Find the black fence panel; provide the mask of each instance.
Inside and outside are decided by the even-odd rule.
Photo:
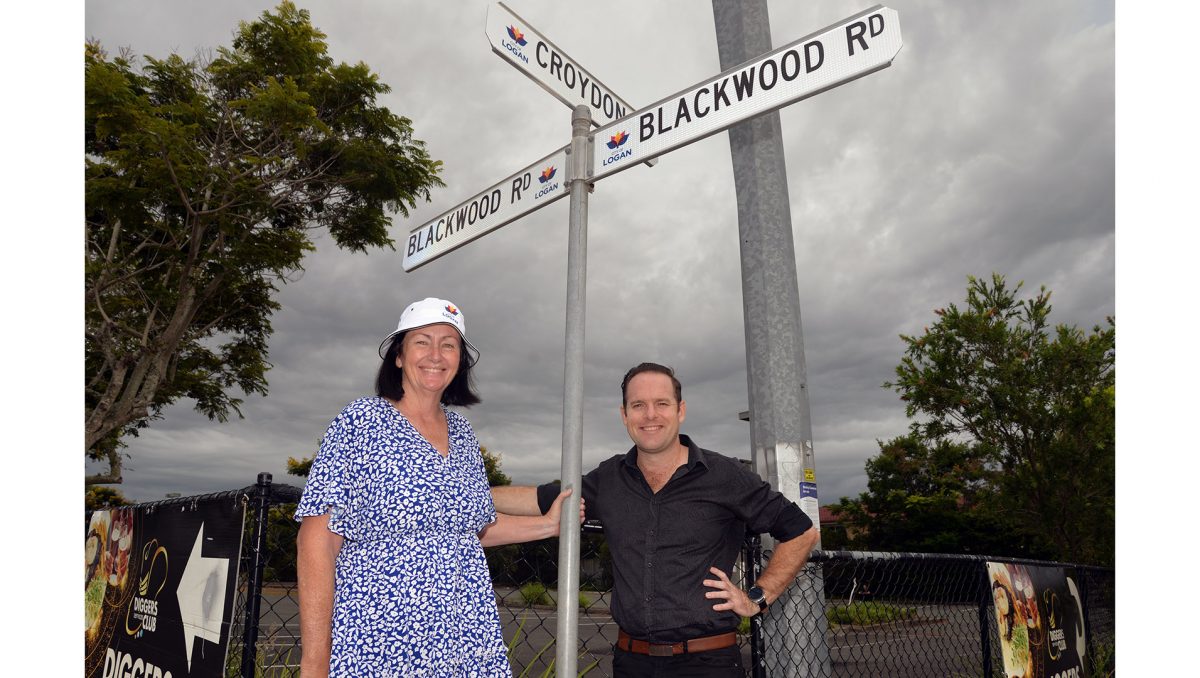
[[[269,484],[265,493],[265,512],[252,510],[248,511],[239,575],[237,603],[226,674],[228,678],[240,677],[288,678],[299,675],[299,663],[301,650],[299,626],[299,600],[296,581],[296,539],[300,525],[292,517],[301,494],[300,488],[284,484]],[[253,576],[256,554],[262,570],[261,586],[255,588]],[[246,489],[247,495],[253,498],[258,489],[253,486]],[[255,553],[260,539],[263,546],[261,553]],[[246,643],[253,636],[253,644]]]

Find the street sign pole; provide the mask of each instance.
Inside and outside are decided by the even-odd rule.
[[[586,177],[590,166],[589,132],[591,125],[590,110],[585,104],[573,108],[571,143],[569,149],[570,193],[566,312],[564,397],[561,475],[562,487],[574,489],[571,496],[565,501],[560,518],[559,573],[556,661],[556,675],[576,677],[578,648],[578,598],[581,532],[579,518],[581,494],[583,389],[583,369],[586,304],[586,262],[588,197],[591,186]]]

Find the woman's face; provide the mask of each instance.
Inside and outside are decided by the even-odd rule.
[[[405,391],[416,389],[440,396],[456,375],[460,363],[462,347],[460,336],[455,328],[448,324],[435,324],[408,331],[403,340],[400,352],[396,359],[396,365],[401,369]]]

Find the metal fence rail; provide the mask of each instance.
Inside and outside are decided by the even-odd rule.
[[[771,636],[762,626],[786,635],[813,622],[799,617],[772,624],[744,623],[739,638],[748,675],[773,677],[796,676],[850,677],[905,676],[1004,676],[985,565],[988,560],[1063,567],[1080,583],[1088,632],[1088,670],[1091,677],[1114,674],[1114,570],[1107,568],[991,557],[930,554],[817,551],[796,580],[796,587],[813,587],[820,576],[826,602],[823,609],[801,612],[808,615],[824,614],[829,623],[825,637],[830,663],[814,672],[791,663],[787,654],[764,649],[797,642],[792,638]],[[271,482],[268,474],[257,485],[235,491],[248,502],[226,677],[298,677],[300,646],[295,541],[299,526],[291,517],[301,489]],[[557,613],[557,538],[486,549],[515,678],[534,678],[553,675]],[[579,672],[595,678],[612,676],[612,647],[618,632],[609,612],[612,584],[611,561],[601,527],[585,523],[581,544],[579,637]],[[771,555],[750,538],[733,578],[744,585],[745,572],[759,572]],[[775,605],[767,614],[784,615],[784,606]]]

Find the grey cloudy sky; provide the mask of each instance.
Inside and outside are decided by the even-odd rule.
[[[916,333],[934,320],[933,309],[964,299],[967,277],[1000,273],[1033,293],[1041,284],[1054,291],[1052,321],[1090,328],[1114,313],[1114,8],[1112,2],[1049,0],[998,3],[951,0],[895,0],[905,44],[892,67],[781,110],[821,503],[865,490],[864,462],[908,426],[900,399],[884,388],[903,352],[900,333]],[[251,485],[258,471],[271,471],[278,482],[302,483],[284,473],[284,460],[313,453],[327,424],[349,400],[372,391],[378,341],[394,327],[404,304],[430,295],[451,299],[465,311],[470,339],[483,352],[476,379],[485,402],[467,412],[481,442],[503,456],[503,469],[519,483],[540,483],[560,474],[568,201],[559,201],[409,274],[401,268],[401,252],[343,253],[322,237],[303,274],[283,288],[271,343],[270,396],[245,398],[245,419],[213,424],[181,402],[130,443],[123,493],[140,501]],[[630,445],[618,415],[620,377],[630,365],[648,359],[676,367],[690,408],[684,430],[705,447],[748,458],[749,430],[736,414],[748,407],[735,198],[727,134],[721,133],[599,182],[590,198],[585,377],[584,469]],[[303,1],[338,61],[365,61],[393,90],[381,102],[409,119],[434,158],[443,160],[445,188],[392,228],[394,239],[569,141],[570,111],[491,52],[483,28],[489,2]],[[636,107],[646,105],[718,73],[720,69],[710,1],[543,2],[511,0],[509,6]],[[260,1],[90,0],[85,6],[85,33],[113,51],[122,46],[157,57],[228,44],[238,21],[253,19],[272,4]],[[870,7],[865,1],[769,2],[773,43],[781,45]]]

